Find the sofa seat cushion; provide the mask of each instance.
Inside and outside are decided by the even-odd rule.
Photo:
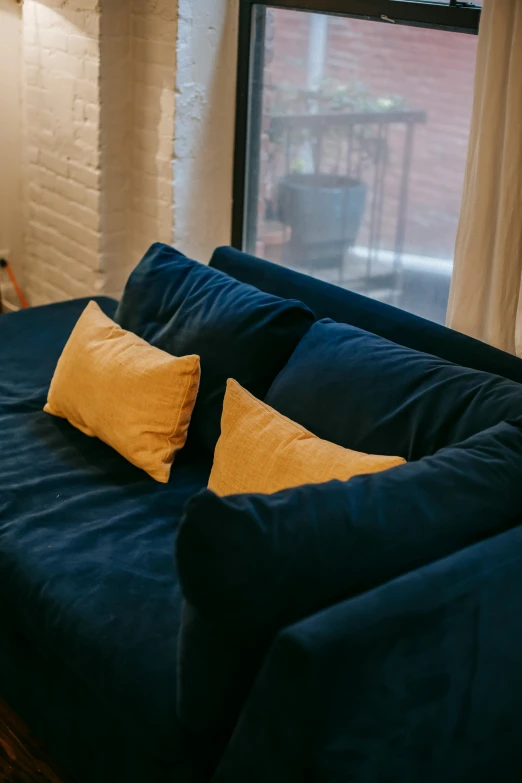
[[[176,732],[176,661],[181,599],[173,558],[173,546],[178,523],[187,499],[207,484],[210,465],[183,451],[173,469],[169,484],[160,485],[99,440],[87,437],[64,421],[39,412],[0,415],[0,601],[11,622],[42,651],[55,655],[92,690],[103,709],[111,711],[157,755],[169,754]]]
[[[209,457],[185,450],[179,454],[168,484],[160,485],[99,440],[82,434],[66,421],[49,416],[42,411],[57,360],[87,300],[76,300],[0,317],[0,334],[2,338],[2,367],[0,373],[0,602],[5,619],[45,656],[57,660],[88,688],[101,709],[110,715],[156,757],[171,759],[180,730],[176,717],[176,662],[181,600],[173,558],[173,546],[178,523],[187,499],[206,485],[210,471]],[[109,316],[114,315],[115,301],[96,300]]]
[[[154,754],[147,742],[143,742],[139,724],[134,732],[113,712],[105,708],[93,691],[52,653],[41,651],[4,616],[0,605],[0,695],[30,728],[32,733],[41,740],[53,758],[57,759],[75,783],[159,783],[170,781],[177,783],[198,783],[209,780],[208,768],[212,761],[212,751],[206,743],[202,754],[201,741],[188,730],[179,732],[177,724],[170,738],[170,756]]]
[[[85,298],[43,306],[0,316],[0,354],[1,358],[0,373],[0,411],[21,412],[40,410],[45,404],[50,383],[58,361],[68,339],[79,317],[91,299]],[[105,297],[95,297],[94,299],[105,314],[112,318],[117,306],[117,301]]]
[[[267,404],[321,438],[353,450],[386,455],[398,455],[410,461],[434,454],[439,449],[456,444],[500,422],[522,417],[522,385],[499,376],[462,367],[435,356],[410,349],[355,327],[325,319],[315,323],[298,345],[291,358],[273,383],[265,400]]]

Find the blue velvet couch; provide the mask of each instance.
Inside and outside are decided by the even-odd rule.
[[[195,733],[178,718],[176,661],[182,598],[172,552],[177,528],[187,500],[206,486],[213,456],[190,442],[177,458],[169,485],[156,484],[98,440],[91,439],[42,411],[56,362],[86,301],[77,300],[0,316],[0,693],[79,783],[197,783],[418,783],[522,780],[522,744],[519,740],[522,702],[522,527],[516,527],[302,620],[281,632],[272,644],[231,735],[217,742]],[[305,302],[317,319],[330,318],[378,334],[395,343],[522,383],[522,361],[462,335],[396,309],[227,248],[216,250],[211,265],[268,293]],[[111,318],[118,303],[106,298],[96,300]]]

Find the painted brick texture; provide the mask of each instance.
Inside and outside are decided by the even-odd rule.
[[[68,0],[64,3],[25,0],[23,11],[23,55],[25,94],[25,113],[26,179],[25,194],[26,216],[24,272],[26,290],[32,305],[61,299],[92,294],[100,289],[99,266],[101,230],[99,204],[100,165],[99,148],[99,9],[96,0]]]
[[[30,303],[35,304],[100,293],[118,296],[129,273],[151,241],[173,241],[173,165],[177,3],[164,0],[134,0],[128,3],[117,3],[112,0],[25,0],[23,12],[23,68],[26,159],[25,198],[26,223],[24,263],[25,283]]]
[[[101,119],[100,140],[100,211],[103,219],[100,252],[100,264],[103,276],[104,293],[116,296],[120,293],[126,276],[125,271],[130,262],[131,243],[128,234],[131,181],[131,168],[130,163],[132,144],[131,130],[132,86],[131,72],[132,68],[132,43],[130,35],[131,16],[128,3],[103,3],[100,24],[100,113]]]
[[[177,4],[171,0],[133,0],[131,25],[133,62],[132,78],[134,93],[131,122],[133,134],[131,169],[133,174],[131,192],[130,215],[130,228],[132,248],[132,267],[138,261],[152,241],[173,242],[173,171],[174,149],[177,15]]]

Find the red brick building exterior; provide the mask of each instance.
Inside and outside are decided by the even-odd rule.
[[[405,252],[448,259],[452,258],[459,212],[473,94],[473,83],[477,40],[475,36],[379,22],[329,17],[323,75],[331,83],[362,84],[374,97],[398,96],[408,109],[425,111],[427,123],[416,126],[409,189]],[[267,39],[267,62],[265,70],[265,114],[269,122],[271,92],[274,86],[285,84],[306,89],[309,68],[310,14],[283,10],[269,11]],[[399,132],[394,131],[389,140],[390,161],[386,187],[382,247],[391,247],[393,243],[395,212],[403,146]],[[262,241],[264,230],[261,221],[258,237]],[[265,157],[269,143],[265,137],[263,144]]]

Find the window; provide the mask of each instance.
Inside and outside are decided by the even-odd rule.
[[[242,0],[234,206],[234,244],[259,256],[365,294],[439,322],[444,322],[450,285],[471,114],[479,8],[465,4],[438,4],[389,0],[294,0],[264,4]]]

